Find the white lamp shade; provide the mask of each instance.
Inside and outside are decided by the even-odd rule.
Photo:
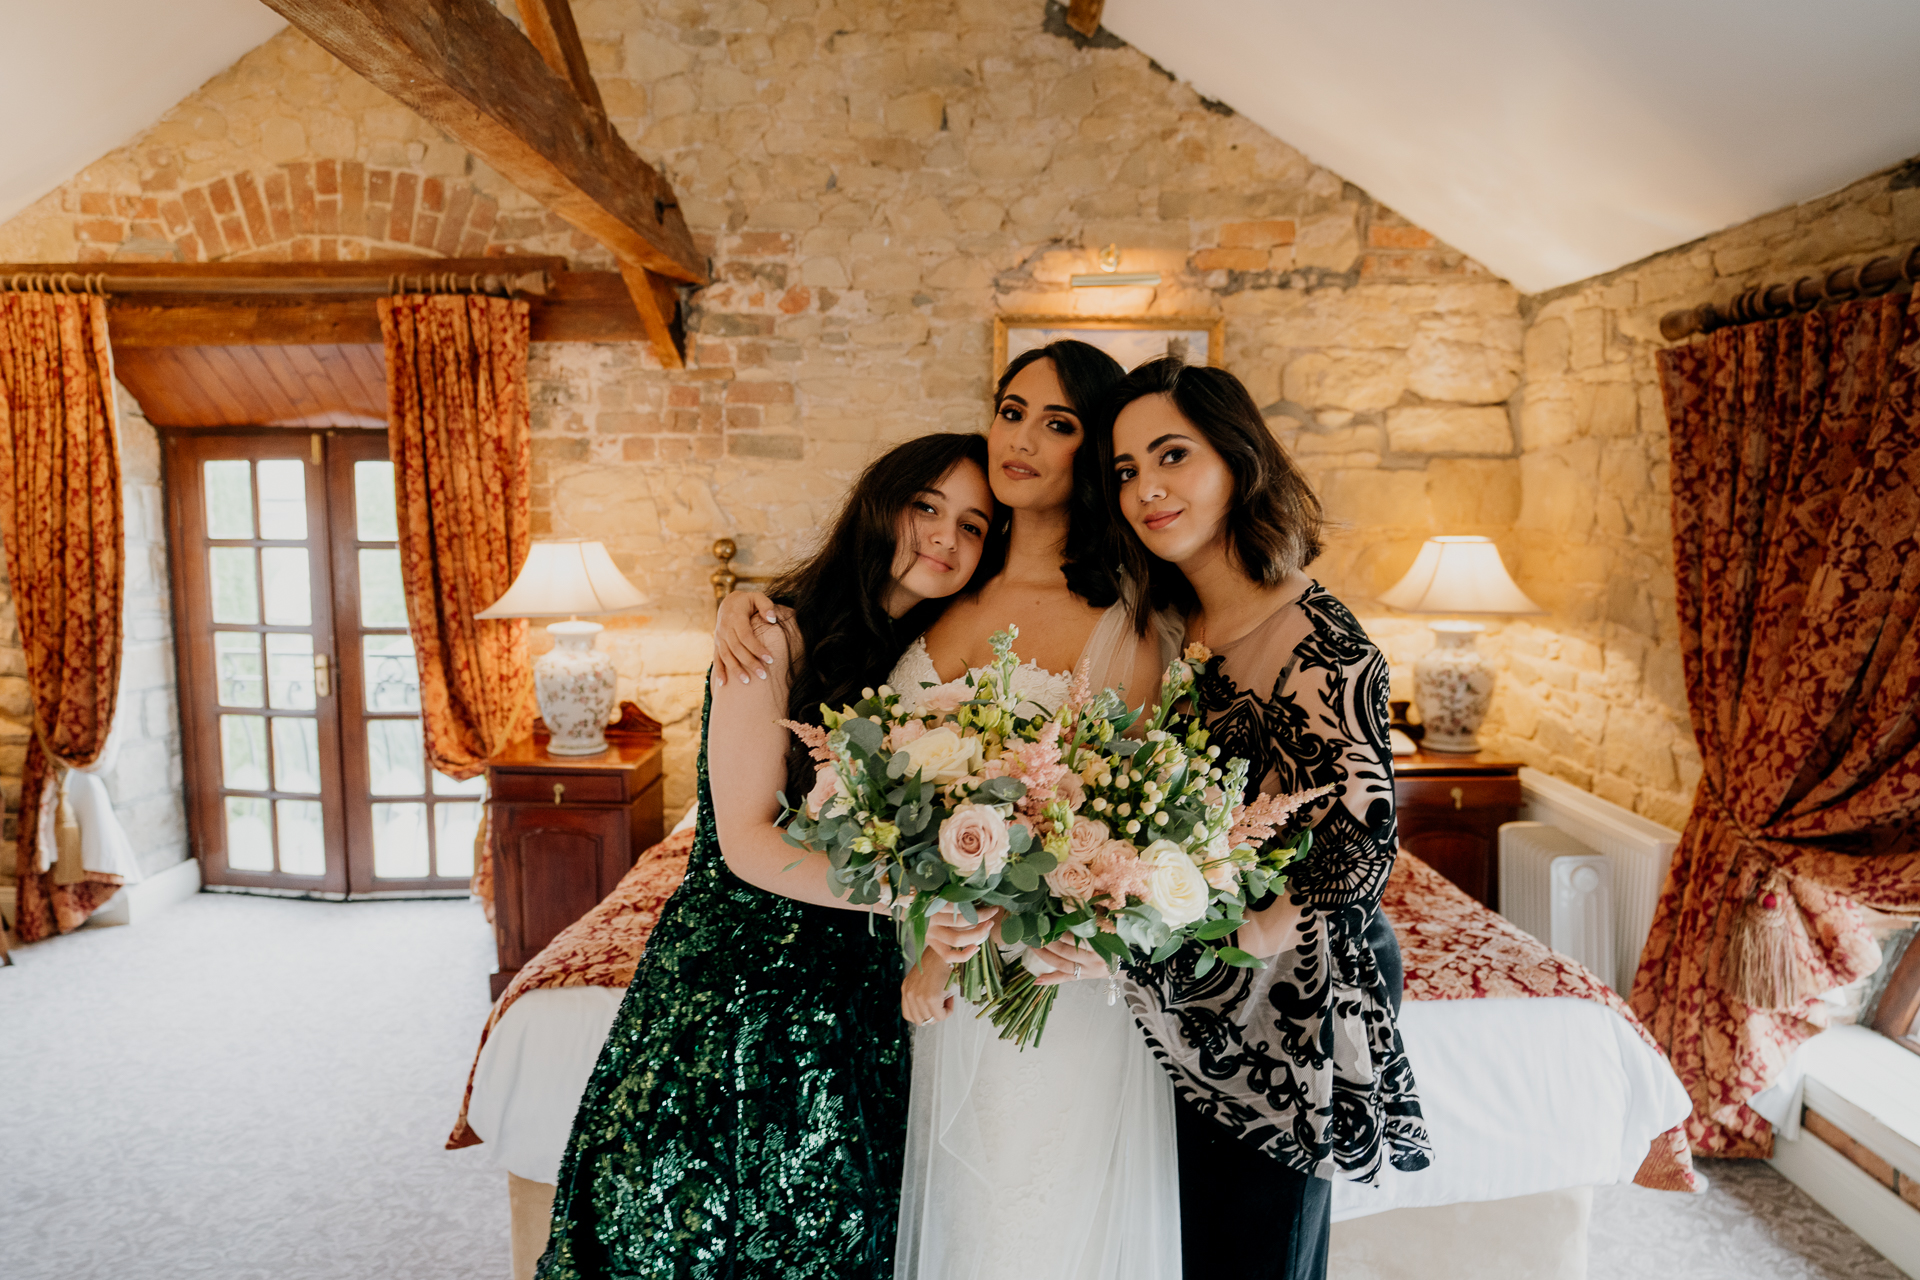
[[[1480,536],[1439,536],[1425,541],[1413,565],[1402,579],[1378,597],[1382,603],[1407,612],[1437,614],[1537,614],[1546,612],[1522,592],[1509,575],[1493,541]]]
[[[602,542],[575,539],[532,543],[524,566],[506,593],[475,617],[484,619],[509,618],[572,617],[620,612],[643,604],[646,598],[615,567]]]

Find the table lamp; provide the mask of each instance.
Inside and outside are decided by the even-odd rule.
[[[1378,597],[1382,603],[1410,613],[1508,615],[1545,613],[1512,581],[1492,540],[1478,536],[1440,536],[1427,539],[1404,578]],[[1438,643],[1414,664],[1414,698],[1425,726],[1422,749],[1439,752],[1472,753],[1481,750],[1477,732],[1490,706],[1496,673],[1475,644],[1485,625],[1474,621],[1448,620],[1430,624]]]
[[[592,755],[608,749],[603,730],[616,705],[615,668],[610,656],[596,648],[596,636],[604,629],[600,623],[580,620],[580,615],[611,614],[643,605],[645,597],[618,571],[601,542],[573,539],[532,543],[521,571],[504,595],[475,617],[485,619],[553,617],[567,619],[546,626],[555,646],[535,661],[533,672],[538,709],[550,733],[546,751],[555,755]]]

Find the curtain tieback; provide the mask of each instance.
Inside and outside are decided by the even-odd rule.
[[[1722,981],[1728,993],[1753,1008],[1790,1009],[1820,994],[1821,980],[1810,963],[1812,943],[1789,876],[1770,855],[1767,847],[1775,841],[1749,829],[1711,785],[1703,782],[1699,794],[1707,800],[1715,818],[1733,832],[1739,843],[1737,886],[1751,881],[1751,887],[1740,894],[1723,956]]]

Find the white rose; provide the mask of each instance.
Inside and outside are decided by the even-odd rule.
[[[1158,840],[1143,849],[1140,858],[1151,866],[1145,897],[1169,927],[1179,928],[1205,917],[1210,897],[1207,882],[1197,866],[1179,845],[1170,840]]]
[[[982,749],[978,736],[962,736],[950,727],[944,725],[927,732],[902,748],[912,765],[928,783],[942,785],[969,776],[981,761]]]
[[[1200,856],[1200,861],[1207,865],[1203,875],[1213,888],[1226,892],[1237,891],[1239,868],[1232,862],[1232,852],[1227,832],[1223,831],[1210,840]]]

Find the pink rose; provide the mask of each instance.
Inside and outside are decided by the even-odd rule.
[[[1079,775],[1068,772],[1053,785],[1057,799],[1063,801],[1073,810],[1078,810],[1084,803],[1084,786]]]
[[[804,806],[809,818],[817,819],[828,802],[845,794],[836,770],[830,764],[817,767],[815,784],[805,799]]]
[[[926,724],[918,720],[909,720],[893,728],[890,735],[890,745],[892,750],[898,750],[921,737],[927,732]]]
[[[1045,876],[1046,883],[1055,896],[1077,902],[1085,902],[1097,892],[1098,885],[1094,874],[1085,862],[1071,861],[1063,864]]]
[[[919,712],[930,714],[944,714],[953,712],[964,702],[973,696],[973,691],[966,686],[964,680],[957,680],[922,691],[916,702]]]
[[[1210,784],[1203,793],[1203,799],[1206,805],[1210,806],[1217,805],[1225,795],[1220,787]]]
[[[957,807],[952,815],[941,823],[938,834],[938,848],[943,861],[969,878],[982,869],[989,875],[997,874],[1005,865],[1009,851],[1008,824],[992,806],[981,804],[965,804]]]
[[[1105,823],[1081,817],[1075,819],[1069,837],[1068,861],[1077,864],[1084,864],[1090,861],[1094,855],[1108,840],[1110,833]]]

